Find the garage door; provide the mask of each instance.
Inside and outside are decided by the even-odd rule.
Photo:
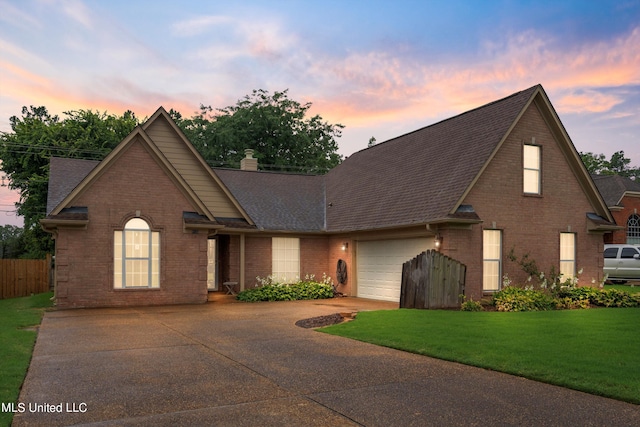
[[[425,250],[433,248],[433,239],[422,238],[408,239],[358,242],[357,251],[357,293],[358,297],[399,302],[401,282],[402,264]]]

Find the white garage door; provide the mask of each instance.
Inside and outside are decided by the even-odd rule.
[[[433,248],[433,239],[423,238],[371,241],[358,242],[357,253],[357,293],[358,297],[399,302],[401,284],[402,264],[424,251]]]

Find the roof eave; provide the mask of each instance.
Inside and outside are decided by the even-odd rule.
[[[432,220],[426,223],[426,225],[435,224],[433,225],[448,224],[461,224],[468,225],[479,224],[483,223],[483,219],[475,219],[455,218],[442,218],[438,219]]]
[[[39,220],[39,222],[44,231],[50,231],[61,227],[70,228],[79,228],[86,229],[89,222],[89,219],[61,219],[49,218],[46,218]]]
[[[594,226],[587,227],[587,231],[590,233],[607,233],[622,230],[626,229],[625,228],[625,227],[614,225],[595,225],[594,223]]]

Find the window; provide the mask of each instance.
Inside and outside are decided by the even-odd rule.
[[[523,164],[524,168],[523,177],[523,190],[525,194],[541,194],[541,164],[540,160],[541,149],[539,146],[531,145],[524,145],[523,154]]]
[[[299,238],[286,238],[274,237],[272,240],[272,276],[275,281],[286,283],[291,283],[299,279],[300,273],[300,261]]]
[[[638,251],[634,248],[622,248],[622,251],[620,257],[622,259],[633,259],[637,254],[638,256]]]
[[[617,247],[611,247],[613,248],[609,248],[605,249],[604,254],[604,258],[615,258],[617,257],[618,249]]]
[[[501,254],[502,250],[501,245],[501,240],[502,232],[499,230],[483,230],[483,291],[497,291],[500,289],[501,279]]]
[[[159,232],[152,232],[147,222],[139,218],[133,218],[125,224],[124,230],[115,230],[114,235],[114,288],[120,289],[125,288],[159,288],[159,267],[160,251]]]
[[[637,214],[633,214],[628,218],[627,225],[627,244],[640,244],[640,218]]]
[[[575,234],[571,233],[560,233],[560,274],[564,280],[573,279],[575,275]]]

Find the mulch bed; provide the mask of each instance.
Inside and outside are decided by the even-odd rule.
[[[337,324],[342,322],[346,319],[339,313],[329,315],[321,316],[305,319],[300,320],[295,323],[295,325],[304,328],[315,328],[327,326]]]

